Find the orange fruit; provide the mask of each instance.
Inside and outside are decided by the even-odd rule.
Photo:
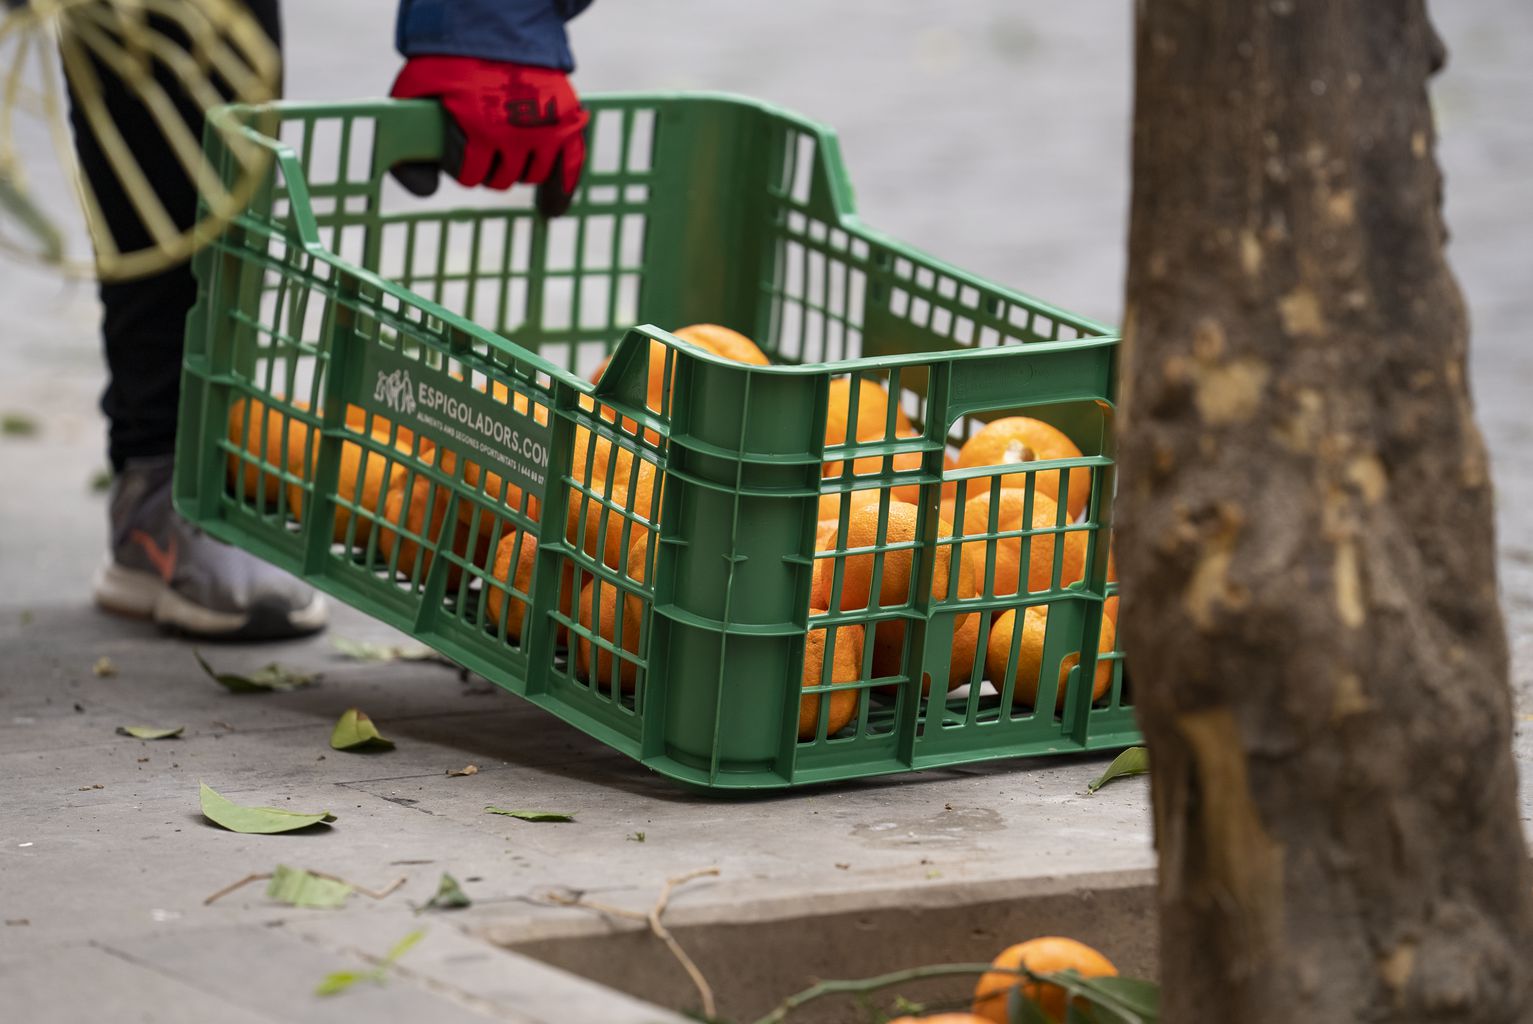
[[[533,574],[536,566],[537,538],[529,533],[508,532],[502,537],[496,547],[491,570],[492,577],[502,583],[509,583],[515,591],[509,593],[497,586],[485,585],[486,625],[498,632],[502,610],[510,597],[510,607],[507,613],[506,634],[509,640],[517,641],[521,638],[523,624],[528,610],[527,603],[519,594],[530,595]],[[516,559],[514,576],[512,572],[512,557]]]
[[[467,528],[454,519],[452,536],[444,536],[449,489],[435,484],[426,476],[417,476],[408,487],[402,478],[389,489],[384,504],[383,520],[435,542],[438,547],[451,546],[454,551],[463,552],[467,544]],[[385,565],[397,554],[396,571],[410,577],[418,583],[423,581],[432,564],[434,553],[430,547],[423,548],[414,538],[380,524],[377,539],[377,548],[380,559]],[[447,576],[447,586],[454,589],[461,578],[460,568],[454,563]]]
[[[756,365],[769,365],[769,359],[751,339],[740,333],[716,324],[694,324],[672,331],[674,335],[723,358]],[[650,410],[660,413],[665,389],[667,347],[660,342],[651,340],[650,344],[646,406]],[[610,362],[610,356],[603,361],[590,378],[593,383],[599,381]],[[677,372],[677,365],[674,359],[669,369],[673,382]]]
[[[625,566],[628,552],[636,546],[637,539],[653,529],[638,520],[655,521],[664,487],[657,487],[655,464],[619,447],[611,454],[610,475],[593,476],[589,486],[596,496],[572,488],[567,512],[566,537],[572,543],[578,543],[587,554],[615,568]],[[627,546],[623,545],[626,525],[628,535]]]
[[[843,505],[849,504],[853,511],[868,504],[876,508],[880,501],[882,492],[878,489],[865,489],[846,492],[822,493],[819,499],[818,519],[822,522],[837,522]],[[896,498],[891,494],[891,500],[901,500]]]
[[[607,581],[592,577],[585,584],[580,594],[578,622],[587,631],[594,632],[609,644],[616,645],[617,626],[617,588]],[[576,637],[576,677],[590,681],[599,689],[611,692],[614,686],[613,655],[609,649],[597,648],[594,677],[592,673],[592,642],[585,636]],[[630,655],[637,655],[646,602],[637,590],[624,588],[623,596],[621,648]],[[625,574],[628,578],[642,584],[647,576],[647,535],[640,534],[636,539],[626,564]],[[634,662],[620,658],[616,683],[621,692],[630,693],[635,689],[637,670]]]
[[[1118,620],[1119,596],[1116,594],[1104,600],[1104,614],[1112,620],[1116,628]],[[1109,541],[1108,556],[1107,578],[1108,582],[1117,583],[1118,579],[1116,568],[1114,543]]]
[[[1045,607],[1033,606],[1025,609],[1024,630],[1012,670],[1014,681],[1013,704],[1035,707],[1041,680],[1041,667],[1048,611]],[[994,619],[986,647],[985,674],[999,689],[1003,684],[1011,651],[1017,611],[1009,609]],[[1063,708],[1066,692],[1066,681],[1071,671],[1080,661],[1079,650],[1065,655],[1061,662],[1055,710]],[[1112,685],[1112,662],[1098,660],[1092,694],[1092,702],[1101,698]],[[1116,631],[1112,618],[1103,615],[1098,646],[1099,656],[1113,652]]]
[[[881,474],[885,472],[902,472],[919,471],[922,466],[922,454],[918,452],[903,452],[889,456],[867,456],[853,460],[852,473],[854,478]],[[891,496],[896,500],[914,504],[920,501],[920,485],[911,483],[891,487]],[[845,462],[837,460],[824,463],[822,471],[822,478],[841,478]],[[920,437],[919,433],[909,429],[902,429],[897,432],[897,438],[906,439]],[[821,498],[821,518],[830,518],[825,512],[825,496]],[[955,482],[942,485],[944,493],[957,486]],[[860,481],[866,487],[870,481]],[[878,493],[876,489],[871,492],[876,497]]]
[[[904,547],[882,555],[882,571],[875,609],[901,606],[910,602],[914,596],[912,580],[913,548]],[[872,552],[844,556],[840,610],[869,609],[872,593],[872,579],[876,557]],[[900,619],[880,622],[873,630],[873,670],[878,676],[899,674],[906,626]],[[866,504],[849,515],[846,549],[873,547],[878,541],[879,506]],[[890,502],[884,545],[909,543],[915,540],[916,506],[901,502]],[[817,559],[812,584],[811,606],[829,607],[836,559]],[[948,596],[951,545],[938,546],[933,571],[933,595]],[[967,572],[960,580],[960,596],[970,596]],[[951,535],[951,525],[941,521],[938,534]]]
[[[340,465],[337,470],[336,493],[340,501],[335,507],[332,536],[336,543],[346,543],[353,512],[348,503],[364,510],[374,518],[383,513],[383,497],[407,472],[405,465],[395,458],[351,441],[344,441],[341,448]],[[289,485],[288,500],[295,519],[302,521],[307,494],[301,486]],[[391,425],[381,417],[374,416],[370,431],[372,440],[385,447],[389,444]],[[372,524],[369,516],[360,516],[351,543],[359,547],[366,545]],[[410,430],[400,428],[393,448],[404,454],[411,453],[414,436]],[[429,461],[434,446],[424,439],[420,442],[419,456]],[[363,417],[354,417],[348,411],[348,426],[359,431],[364,429]]]
[[[811,594],[811,605],[828,602],[823,599],[829,595],[832,580],[831,573],[834,568],[834,558],[815,558],[812,565]],[[837,546],[837,538],[839,534],[839,524],[832,520],[822,520],[818,523],[815,547],[816,552],[833,551]]]
[[[1114,977],[1119,973],[1116,968],[1102,953],[1071,938],[1049,936],[1034,939],[1008,947],[993,960],[992,967],[1004,969],[983,974],[976,986],[972,1010],[980,1020],[994,1024],[1008,1024],[1008,997],[1011,989],[1021,984],[1025,996],[1031,999],[1056,1021],[1063,1021],[1067,1013],[1067,992],[1057,985],[1026,982],[1015,973],[1006,973],[1023,967],[1037,974],[1054,973],[1072,968],[1085,978]]]
[[[833,736],[846,726],[857,713],[859,692],[855,689],[833,691],[827,695],[811,694],[801,699],[797,738],[801,740],[813,739],[817,734],[822,696],[828,696],[830,701],[825,736]],[[864,633],[859,625],[837,627],[833,646],[830,683],[849,683],[859,680],[863,651]],[[823,685],[827,628],[810,630],[806,637],[801,686],[808,687]],[[812,609],[810,615],[825,615],[824,609]]]
[[[353,431],[360,432],[366,429],[381,440],[388,443],[392,431],[393,423],[377,413],[370,414],[366,409],[349,403],[346,408],[345,423]],[[414,432],[408,428],[401,426],[393,439],[396,446],[408,451],[414,439]]]
[[[530,533],[523,532],[518,546],[517,533],[504,534],[496,546],[490,570],[491,577],[503,584],[509,582],[515,592],[509,592],[493,585],[486,585],[485,625],[498,634],[502,609],[510,597],[510,604],[506,626],[508,641],[515,642],[521,639],[529,603],[520,595],[529,596],[537,561],[538,539]],[[558,599],[561,612],[568,617],[574,604],[573,562],[562,558],[563,567]],[[558,627],[558,643],[567,643],[567,630],[561,623]],[[512,557],[516,559],[513,576],[512,571]]]
[[[995,548],[995,570],[992,596],[1005,596],[1018,593],[1023,553],[1023,537],[1002,537],[992,541],[976,541],[964,545],[963,561],[972,567],[974,592],[980,593],[984,584],[985,563],[991,546]],[[964,506],[962,531],[965,536],[1021,531],[1025,506],[1025,492],[1017,488],[1003,488],[996,503],[987,492],[970,499]],[[1059,534],[1039,533],[1030,537],[1027,592],[1045,591],[1050,587]],[[1089,543],[1089,531],[1079,530],[1064,533],[1060,586],[1066,586],[1084,578],[1085,561]],[[1034,493],[1031,530],[1059,528],[1058,505],[1040,491]],[[995,525],[991,525],[992,506],[996,513]]]
[[[1064,433],[1051,425],[1032,418],[1017,416],[994,420],[964,443],[957,458],[957,468],[1016,465],[1039,461],[1081,457],[1081,451]],[[1068,512],[1073,522],[1084,509],[1090,494],[1091,474],[1087,467],[1079,467],[1069,471]],[[1062,471],[1035,473],[1035,490],[1057,501]],[[1027,482],[1027,473],[1009,473],[1004,478],[1003,487],[1024,488]],[[975,496],[988,487],[988,480],[968,481],[966,495]]]
[[[850,407],[851,381],[848,377],[830,381],[827,403],[825,442],[827,446],[886,438],[890,397],[886,389],[875,381],[864,378],[859,382],[855,429],[852,423],[852,411]],[[908,435],[913,429],[905,413],[896,406],[895,413],[895,436]]]
[[[751,339],[740,333],[720,325],[703,323],[680,328],[672,333],[723,358],[739,362],[757,365],[770,365],[769,359]]]
[[[977,613],[971,613],[955,622],[948,686],[950,690],[970,684],[974,665],[980,656],[978,641],[981,616]]]
[[[303,475],[306,451],[313,448],[309,426],[281,409],[270,407],[260,399],[240,397],[229,403],[227,435],[235,449],[258,458],[261,464],[282,469],[295,475]],[[263,472],[254,460],[240,457],[231,451],[227,459],[229,488],[238,495],[240,479],[243,475],[243,497],[245,501],[275,504],[285,482],[274,472]],[[307,403],[295,401],[290,405],[307,411]]]

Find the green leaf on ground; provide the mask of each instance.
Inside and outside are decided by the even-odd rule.
[[[309,686],[318,678],[317,674],[301,673],[284,667],[276,663],[269,664],[248,675],[216,672],[198,651],[193,649],[194,657],[207,675],[234,693],[283,692]]]
[[[315,813],[301,813],[271,808],[242,806],[229,801],[206,784],[201,782],[200,799],[202,814],[211,821],[231,831],[248,834],[272,834],[296,830],[320,823],[333,821],[336,817],[327,811]]]
[[[370,717],[355,707],[344,712],[334,727],[330,740],[330,746],[334,749],[356,751],[394,749],[394,743],[381,736]]]
[[[1119,778],[1149,773],[1149,756],[1147,748],[1141,746],[1127,749],[1120,753],[1102,774],[1087,785],[1087,793],[1094,793],[1107,784]]]
[[[643,844],[646,840],[646,833],[642,831],[637,831],[626,836],[626,840]]]
[[[426,929],[422,928],[413,931],[405,936],[394,945],[386,955],[384,959],[386,965],[392,965],[419,942],[426,935]]]
[[[471,905],[472,901],[462,890],[456,879],[445,871],[441,877],[436,894],[419,909],[426,910],[446,910],[463,908]]]
[[[105,492],[109,489],[113,480],[112,470],[103,468],[96,471],[89,479],[89,489],[95,493]]]
[[[440,659],[439,655],[432,649],[423,645],[387,645],[355,640],[343,637],[334,637],[333,643],[338,652],[343,656],[352,660],[368,662],[416,661]]]
[[[316,875],[304,869],[296,869],[280,864],[275,868],[265,894],[270,899],[293,906],[325,909],[342,907],[353,890],[351,885],[341,881]]]
[[[341,971],[328,974],[316,988],[314,994],[318,996],[328,996],[338,994],[348,989],[359,981],[370,980],[382,983],[382,972],[374,971],[363,972],[353,971]]]
[[[17,437],[28,437],[36,435],[39,431],[38,423],[33,417],[22,413],[6,413],[0,416],[0,434]]]
[[[552,823],[575,822],[575,817],[567,813],[531,810],[509,810],[490,805],[485,807],[485,812],[512,817],[523,821]]]
[[[115,729],[117,734],[127,736],[141,740],[161,740],[179,737],[184,732],[184,725],[171,728],[162,728],[142,726],[120,726]]]

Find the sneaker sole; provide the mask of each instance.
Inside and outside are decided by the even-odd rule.
[[[328,609],[323,597],[316,593],[308,605],[295,611],[260,602],[247,613],[220,612],[197,605],[178,594],[154,574],[125,568],[109,558],[97,571],[92,586],[95,603],[105,611],[129,617],[152,620],[159,625],[199,637],[219,639],[273,639],[299,637],[322,630],[328,622]]]

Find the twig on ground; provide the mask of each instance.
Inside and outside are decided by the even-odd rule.
[[[347,885],[352,889],[375,900],[381,900],[402,886],[408,880],[403,876],[399,877],[381,889],[374,891],[335,875],[318,871],[308,870],[309,875]],[[205,898],[203,902],[206,906],[252,882],[269,880],[274,876],[269,873],[254,873],[224,887]]]
[[[1013,973],[1030,979],[1036,977],[1024,968],[1014,969],[1003,968],[987,963],[960,963],[932,965],[903,970],[864,979],[822,981],[788,998],[754,1024],[782,1024],[793,1011],[808,1003],[827,996],[868,994],[890,986],[924,978],[958,975],[978,975],[986,973]]]
[[[402,875],[378,891],[374,891],[343,878],[328,873],[310,870],[309,873],[314,876],[348,885],[355,891],[376,900],[381,900],[402,886],[408,880]]]
[[[210,905],[217,900],[254,881],[269,880],[273,877],[271,873],[254,873],[224,887],[205,898],[203,902],[205,906]]]
[[[579,895],[571,896],[550,892],[544,897],[547,901],[558,905],[580,907],[607,915],[646,923],[653,934],[661,941],[680,964],[698,991],[703,1015],[710,1020],[717,1017],[715,997],[711,987],[696,964],[664,925],[662,918],[674,890],[689,882],[702,877],[716,877],[721,873],[717,866],[693,870],[666,880],[654,905],[648,912],[640,912],[590,901]]]

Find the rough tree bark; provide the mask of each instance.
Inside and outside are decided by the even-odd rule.
[[[1446,56],[1419,0],[1139,0],[1118,526],[1127,648],[1152,758],[1166,1020],[1239,1022],[1533,1022],[1533,879],[1517,815],[1505,638],[1497,600],[1491,479],[1466,387],[1467,314],[1447,264],[1427,81]]]

